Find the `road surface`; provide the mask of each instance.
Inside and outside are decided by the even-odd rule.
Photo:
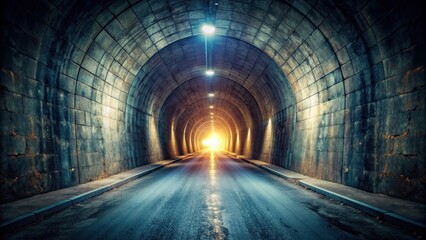
[[[243,161],[231,158],[221,153],[203,152],[202,154],[177,162],[151,174],[53,215],[41,222],[24,228],[12,234],[3,237],[7,239],[245,239],[344,239],[389,238],[408,239],[412,237],[409,232],[402,232],[387,223],[381,223],[377,220],[353,209],[339,204],[310,191],[277,177]]]

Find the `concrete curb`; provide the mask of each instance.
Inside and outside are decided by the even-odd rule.
[[[84,193],[58,202],[54,204],[38,209],[30,213],[22,215],[13,219],[0,223],[0,233],[3,234],[14,230],[42,219],[47,216],[52,214],[63,210],[66,208],[102,194],[120,186],[149,174],[166,166],[181,160],[188,156],[183,156],[181,157],[175,158],[168,162],[164,164],[149,164],[154,166],[153,167],[123,179],[110,184]]]
[[[398,225],[403,225],[407,227],[413,227],[423,229],[421,230],[426,231],[426,224],[421,223],[404,217],[399,215],[392,212],[388,212],[384,214],[384,220],[391,222]]]
[[[338,201],[342,202],[347,205],[355,208],[366,213],[376,217],[379,217],[389,222],[411,228],[417,228],[421,229],[426,230],[426,224],[421,223],[407,218],[387,210],[379,208],[351,198],[342,195],[325,189],[308,183],[300,179],[299,183],[300,185],[331,198]]]
[[[356,200],[342,195],[328,190],[317,186],[312,185],[301,180],[299,183],[302,186],[312,190],[326,196],[350,206],[367,213],[373,216],[383,218],[384,214],[388,211],[373,206]]]
[[[426,230],[426,224],[421,223],[407,218],[392,212],[382,209],[360,201],[353,199],[323,188],[310,184],[304,181],[300,178],[298,179],[294,179],[287,176],[266,166],[258,164],[253,161],[247,159],[243,156],[238,156],[233,154],[229,154],[232,156],[238,158],[258,167],[266,171],[283,178],[291,182],[294,182],[302,186],[310,189],[321,194],[343,203],[347,205],[355,208],[361,211],[376,217],[379,217],[389,222],[400,225],[404,225],[406,227],[419,229],[423,231]]]

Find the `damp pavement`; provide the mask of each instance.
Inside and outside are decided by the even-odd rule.
[[[99,195],[89,197],[74,203],[59,212],[44,216],[33,223],[2,235],[3,239],[351,239],[382,238],[415,239],[423,236],[418,231],[379,219],[320,194],[308,190],[303,186],[263,170],[253,163],[245,161],[240,158],[217,152],[205,152],[163,165],[162,168],[141,177],[113,187]],[[309,183],[309,179],[302,179],[299,174],[293,178]]]

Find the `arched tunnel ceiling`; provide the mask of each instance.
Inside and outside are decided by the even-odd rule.
[[[321,115],[321,111],[309,112],[308,107],[314,104],[325,102],[345,95],[342,79],[369,66],[363,42],[354,42],[354,53],[343,48],[356,38],[358,33],[355,26],[347,20],[344,13],[362,7],[365,3],[346,3],[291,1],[250,1],[246,2],[220,1],[213,7],[214,11],[208,11],[208,3],[201,1],[107,1],[101,3],[87,2],[70,2],[55,5],[63,15],[46,16],[44,20],[61,31],[49,28],[45,30],[44,45],[52,47],[41,55],[41,62],[54,69],[61,68],[66,75],[77,80],[74,90],[78,96],[76,101],[78,109],[87,109],[82,105],[101,104],[101,116],[121,121],[123,113],[130,119],[130,126],[141,118],[133,115],[143,113],[157,118],[167,98],[173,99],[171,94],[182,84],[189,80],[196,79],[203,82],[204,60],[204,42],[200,30],[203,23],[208,19],[213,21],[217,29],[213,44],[213,62],[216,73],[215,77],[232,81],[246,89],[248,98],[253,99],[259,107],[260,119],[265,119],[295,105],[303,122],[309,113],[312,118]],[[187,97],[196,101],[206,95],[200,91]],[[250,114],[242,110],[244,118],[254,118],[256,109],[250,108]],[[359,18],[372,21],[367,13]],[[230,103],[233,97],[223,95]],[[85,97],[95,101],[86,104]],[[351,63],[352,56],[358,57]],[[68,86],[60,87],[68,91]],[[166,116],[170,119],[176,116]]]
[[[192,119],[198,112],[206,109],[214,112],[218,109],[226,110],[238,122],[238,126],[243,129],[249,125],[253,125],[253,121],[261,121],[260,109],[257,103],[251,94],[243,87],[234,81],[224,78],[216,77],[208,79],[204,77],[200,76],[184,83],[174,90],[169,96],[162,109],[163,115],[169,122],[174,121],[175,124],[186,119]],[[215,93],[214,97],[208,97],[208,93]],[[215,108],[209,109],[210,105]]]
[[[245,118],[242,112],[239,111],[239,107],[229,102],[223,101],[225,106],[216,106],[213,108],[209,108],[210,104],[203,103],[201,102],[197,102],[192,105],[187,106],[187,108],[181,108],[186,110],[180,114],[176,116],[176,119],[172,118],[169,120],[169,118],[164,118],[171,121],[175,120],[174,127],[179,126],[181,127],[186,125],[198,118],[206,116],[221,117],[231,120],[230,124],[231,123],[235,123],[232,125],[238,126],[239,130],[244,129],[252,125],[247,126],[247,122],[252,124],[250,118],[248,117]],[[174,117],[176,115],[169,115]],[[236,130],[237,128],[233,128]]]
[[[124,111],[123,103],[138,108],[143,106],[147,113],[160,109],[164,100],[179,83],[202,73],[195,70],[202,62],[201,48],[187,49],[183,47],[165,50],[175,55],[185,56],[192,55],[189,61],[167,66],[161,58],[156,66],[152,57],[163,48],[183,39],[196,39],[191,37],[200,35],[200,26],[207,19],[205,2],[199,1],[106,1],[100,3],[68,1],[54,4],[64,16],[57,15],[58,11],[45,11],[41,14],[48,25],[65,31],[57,34],[55,29],[37,29],[45,32],[42,42],[44,46],[52,46],[51,50],[41,55],[41,61],[55,69],[59,67],[72,78],[76,73],[76,64],[83,66],[78,74],[76,90],[79,95],[95,97],[99,103],[109,105],[120,111]],[[312,101],[326,101],[334,97],[344,94],[345,89],[337,86],[330,88],[344,76],[351,74],[344,71],[350,64],[353,73],[360,70],[367,64],[362,61],[363,44],[356,42],[361,60],[350,63],[351,53],[342,47],[355,38],[357,33],[345,17],[344,11],[357,10],[366,3],[340,3],[335,6],[332,2],[288,1],[259,1],[247,2],[221,1],[216,7],[214,18],[218,37],[216,50],[221,49],[215,55],[219,76],[241,81],[254,97],[261,108],[263,117],[273,114],[292,102],[290,100],[293,93],[299,110],[303,110]],[[175,74],[174,66],[182,71],[176,72],[174,84],[145,86],[147,77],[153,81],[161,78],[169,78]],[[264,69],[250,68],[253,64],[260,67],[264,62],[264,67],[268,66],[264,81],[257,81]],[[367,11],[363,17],[365,26],[376,20]],[[281,73],[273,66],[273,62],[279,66],[291,84],[291,89],[285,86],[286,82]],[[335,76],[324,81],[319,81],[324,75],[336,70]],[[256,62],[259,58],[250,56],[254,53],[263,56],[263,51],[269,58]],[[310,99],[315,93],[323,92],[318,100]],[[53,6],[34,6],[35,11]],[[55,34],[64,37],[56,38],[48,37]],[[343,73],[338,69],[338,65],[343,65]],[[67,62],[60,66],[55,66],[58,62]],[[152,66],[146,64],[149,59],[153,62]],[[157,71],[151,73],[153,65]],[[243,74],[253,74],[251,78]],[[189,66],[197,61],[198,65]],[[155,91],[157,96],[150,94]],[[146,77],[144,71],[149,72]]]
[[[308,107],[344,96],[350,90],[341,80],[362,71],[369,75],[367,68],[380,60],[380,56],[368,56],[365,48],[386,37],[385,33],[371,26],[379,21],[374,15],[375,5],[362,1],[351,2],[315,1],[219,1],[209,13],[206,1],[104,1],[100,2],[84,1],[45,2],[37,3],[25,2],[33,12],[28,14],[35,16],[36,28],[27,30],[33,35],[40,36],[40,45],[35,57],[39,59],[37,77],[44,78],[47,84],[58,84],[59,89],[75,94],[75,105],[80,110],[87,110],[97,104],[103,107],[95,109],[95,113],[121,122],[123,113],[136,109],[144,113],[157,117],[166,100],[181,83],[198,78],[202,82],[204,55],[203,43],[200,31],[201,25],[208,19],[214,22],[217,30],[214,40],[213,62],[217,72],[216,78],[228,79],[242,86],[259,107],[261,118],[265,119],[290,106],[296,106],[301,120],[306,119]],[[58,83],[50,83],[49,74],[46,69],[63,73]],[[7,9],[19,9],[24,3],[10,4],[14,6]],[[254,109],[251,114],[243,113],[244,117],[253,117]],[[14,22],[13,15],[4,16]],[[232,96],[222,96],[231,102]],[[368,81],[358,85],[370,85]],[[316,116],[323,114],[317,110]]]
[[[72,48],[65,51],[76,56],[81,56],[81,60],[70,57],[84,68],[79,73],[82,89],[86,84],[92,96],[102,94],[102,104],[106,101],[114,107],[124,111],[120,104],[127,104],[155,116],[154,110],[160,109],[165,100],[178,85],[192,78],[202,76],[204,57],[203,41],[199,37],[201,24],[206,20],[205,3],[200,1],[141,1],[130,4],[126,2],[102,3],[95,6],[81,6],[77,3],[59,7],[76,21],[75,28],[66,28],[75,44],[65,45]],[[293,104],[293,93],[297,103],[303,104],[312,94],[328,87],[323,81],[314,81],[339,67],[335,53],[341,48],[340,40],[338,31],[346,31],[338,26],[339,22],[322,22],[325,16],[336,14],[344,24],[344,16],[327,4],[318,5],[319,9],[304,2],[255,1],[244,3],[227,1],[220,2],[213,17],[217,28],[214,51],[214,64],[219,77],[228,78],[244,86],[255,99],[261,109],[262,117],[265,118]],[[341,63],[347,62],[347,54],[341,53]],[[85,80],[95,75],[98,81]],[[329,45],[325,44],[326,39],[334,39]],[[282,72],[289,78],[291,87]],[[59,41],[58,45],[59,51],[63,44]],[[311,92],[307,92],[306,86],[310,86]],[[162,84],[156,84],[160,78]],[[156,55],[161,49],[165,50]]]
[[[201,36],[184,39],[169,45],[151,58],[142,68],[137,78],[135,90],[131,89],[130,102],[137,102],[137,108],[143,111],[158,115],[154,109],[159,109],[167,98],[185,108],[184,101],[196,101],[207,96],[210,91],[214,91],[220,97],[234,99],[237,94],[242,107],[253,106],[251,117],[260,113],[264,118],[282,108],[287,99],[291,99],[291,91],[284,86],[286,81],[279,68],[264,54],[253,46],[233,38],[216,37],[210,40],[213,59],[213,64],[215,71],[215,76],[209,77],[205,76],[205,53],[204,40]],[[177,86],[185,84],[189,79],[191,82],[187,89]],[[142,92],[157,94],[138,94]],[[157,93],[162,93],[159,97]]]

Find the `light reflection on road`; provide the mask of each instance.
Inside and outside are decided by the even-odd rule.
[[[213,230],[213,239],[224,239],[225,235],[222,231],[222,225],[223,225],[221,209],[221,201],[220,196],[217,191],[216,185],[217,177],[217,166],[215,152],[211,151],[210,155],[209,164],[209,191],[206,198],[206,202],[208,211],[208,217],[210,226],[212,226]]]

